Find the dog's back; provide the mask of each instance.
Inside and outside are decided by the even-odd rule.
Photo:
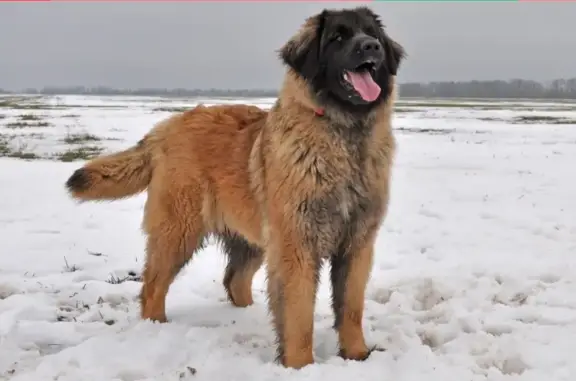
[[[74,198],[85,201],[94,200],[113,200],[128,197],[143,191],[148,187],[154,176],[159,176],[161,171],[170,171],[170,180],[180,180],[185,182],[188,177],[208,176],[214,178],[213,169],[221,168],[222,161],[244,163],[261,125],[258,121],[264,122],[267,112],[255,106],[243,105],[221,105],[208,107],[200,105],[188,111],[174,115],[158,123],[138,144],[123,151],[95,158],[73,173],[66,183],[66,187]],[[235,171],[239,168],[224,168],[225,171]]]

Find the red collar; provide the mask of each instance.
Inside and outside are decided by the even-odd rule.
[[[324,116],[325,112],[326,111],[322,108],[318,108],[314,110],[315,115],[320,117],[323,116]]]

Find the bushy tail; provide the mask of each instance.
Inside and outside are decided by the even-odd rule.
[[[121,152],[96,158],[90,161],[83,167],[75,171],[66,182],[66,187],[73,198],[85,201],[92,200],[114,200],[131,196],[146,189],[150,181],[152,170],[150,153],[142,140],[138,145]]]

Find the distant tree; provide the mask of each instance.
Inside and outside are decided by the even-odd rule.
[[[421,97],[432,98],[436,97],[457,98],[516,98],[539,99],[576,99],[576,78],[570,79],[557,79],[552,81],[548,84],[543,84],[535,81],[522,79],[514,79],[507,81],[498,80],[490,81],[433,82],[427,83],[406,83],[399,85],[402,97]]]
[[[545,99],[576,99],[576,78],[556,79],[548,83],[541,83],[531,80],[522,79],[475,81],[452,81],[421,83],[412,82],[399,84],[399,90],[402,97],[440,98],[508,98]],[[47,86],[41,89],[27,88],[23,93],[34,94],[57,95],[121,95],[175,97],[216,97],[229,98],[252,97],[277,97],[277,90],[267,89],[186,89],[182,88],[170,89],[154,88],[120,89],[103,86],[90,87],[80,86]],[[0,93],[11,93],[5,90],[0,89]]]

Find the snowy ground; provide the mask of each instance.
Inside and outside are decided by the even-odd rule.
[[[325,272],[317,303],[315,333],[316,364],[299,371],[287,370],[273,363],[273,335],[266,311],[264,273],[259,271],[254,286],[256,305],[238,310],[227,304],[221,282],[224,260],[214,247],[209,247],[194,259],[170,289],[167,308],[170,323],[163,325],[139,321],[137,300],[144,242],[139,228],[145,194],[122,202],[77,205],[67,197],[62,184],[83,161],[65,162],[91,153],[124,148],[136,142],[152,125],[170,114],[169,108],[191,106],[195,101],[146,98],[61,97],[35,100],[0,99],[0,157],[0,235],[0,380],[36,381],[309,380],[475,381],[479,380],[572,381],[576,379],[576,182],[576,104],[511,102],[405,102],[399,106],[395,124],[399,148],[395,166],[391,210],[379,237],[373,274],[369,285],[364,323],[368,342],[387,348],[362,363],[344,361],[336,356],[336,343]],[[271,99],[248,101],[269,106]]]

